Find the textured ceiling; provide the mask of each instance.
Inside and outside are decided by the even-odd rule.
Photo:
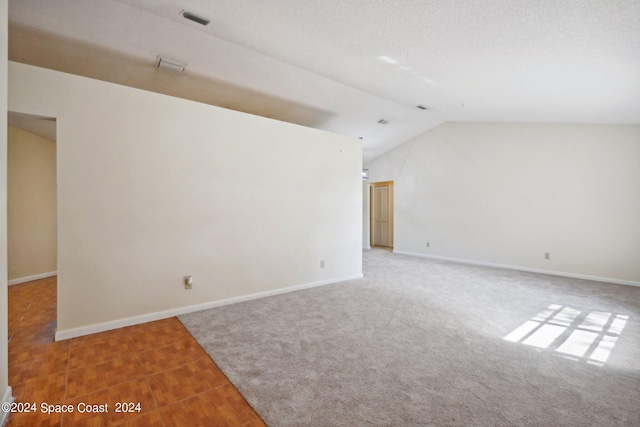
[[[9,0],[9,53],[10,59],[235,109],[356,137],[363,137],[367,160],[446,121],[602,123],[640,123],[640,1],[636,0],[354,0],[350,1],[274,0],[130,0],[90,2],[67,0]],[[187,63],[184,75],[171,75],[152,68],[159,54]],[[181,17],[183,9],[207,17],[212,21],[206,28]],[[382,117],[390,123],[384,126],[377,123]],[[426,111],[417,110],[417,104],[430,108]]]

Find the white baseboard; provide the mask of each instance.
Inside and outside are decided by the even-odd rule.
[[[159,320],[206,309],[228,305],[242,302],[286,293],[300,290],[322,286],[355,279],[362,278],[364,274],[360,273],[352,275],[343,276],[327,280],[309,283],[261,292],[188,306],[156,312],[85,326],[63,330],[56,331],[55,340],[58,341],[129,326]]]
[[[8,283],[9,286],[14,285],[45,278],[52,277],[57,275],[57,271],[52,271],[54,272],[49,272],[20,278],[9,280]]]
[[[14,401],[15,399],[12,394],[12,389],[9,385],[5,391],[2,402],[2,404],[6,403],[10,403]],[[6,411],[0,411],[0,426],[5,427],[9,419],[10,413],[10,411],[4,412]]]
[[[533,268],[501,264],[477,261],[472,260],[455,258],[431,255],[411,252],[394,250],[393,252],[397,254],[413,256],[454,262],[468,264],[492,267],[538,273],[557,276],[574,278],[608,283],[631,286],[636,286],[640,287],[640,282],[611,278],[578,274],[558,271]]]

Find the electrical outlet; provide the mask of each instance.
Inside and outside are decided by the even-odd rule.
[[[325,260],[323,259],[321,260],[320,261],[320,268],[325,268]]]
[[[193,280],[192,276],[186,276],[184,281],[186,290],[192,289],[193,285]]]
[[[430,242],[426,242],[426,247],[430,247]]]
[[[544,257],[545,259],[550,260],[550,254],[549,252],[545,252]]]

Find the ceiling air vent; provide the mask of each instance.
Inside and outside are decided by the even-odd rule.
[[[196,15],[185,10],[182,14],[183,17],[187,19],[202,25],[205,26],[209,24],[210,20],[206,18]]]
[[[385,125],[389,123],[387,120],[381,119],[377,122],[380,124]]]
[[[178,73],[182,73],[185,69],[185,65],[174,60],[159,56],[156,65],[157,69],[162,69]]]
[[[422,105],[418,105],[417,108],[421,110],[427,110],[428,108]]]

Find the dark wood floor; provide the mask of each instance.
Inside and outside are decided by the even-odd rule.
[[[24,404],[35,404],[35,412],[11,413],[8,426],[166,426],[264,426],[263,422],[176,317],[58,342],[54,341],[56,318],[56,277],[11,286],[8,291],[9,305],[9,382],[17,399],[15,409],[23,409]],[[42,413],[44,405],[72,405],[74,413]],[[100,413],[78,412],[87,408],[108,411]],[[132,410],[131,412],[116,412],[117,409]]]

